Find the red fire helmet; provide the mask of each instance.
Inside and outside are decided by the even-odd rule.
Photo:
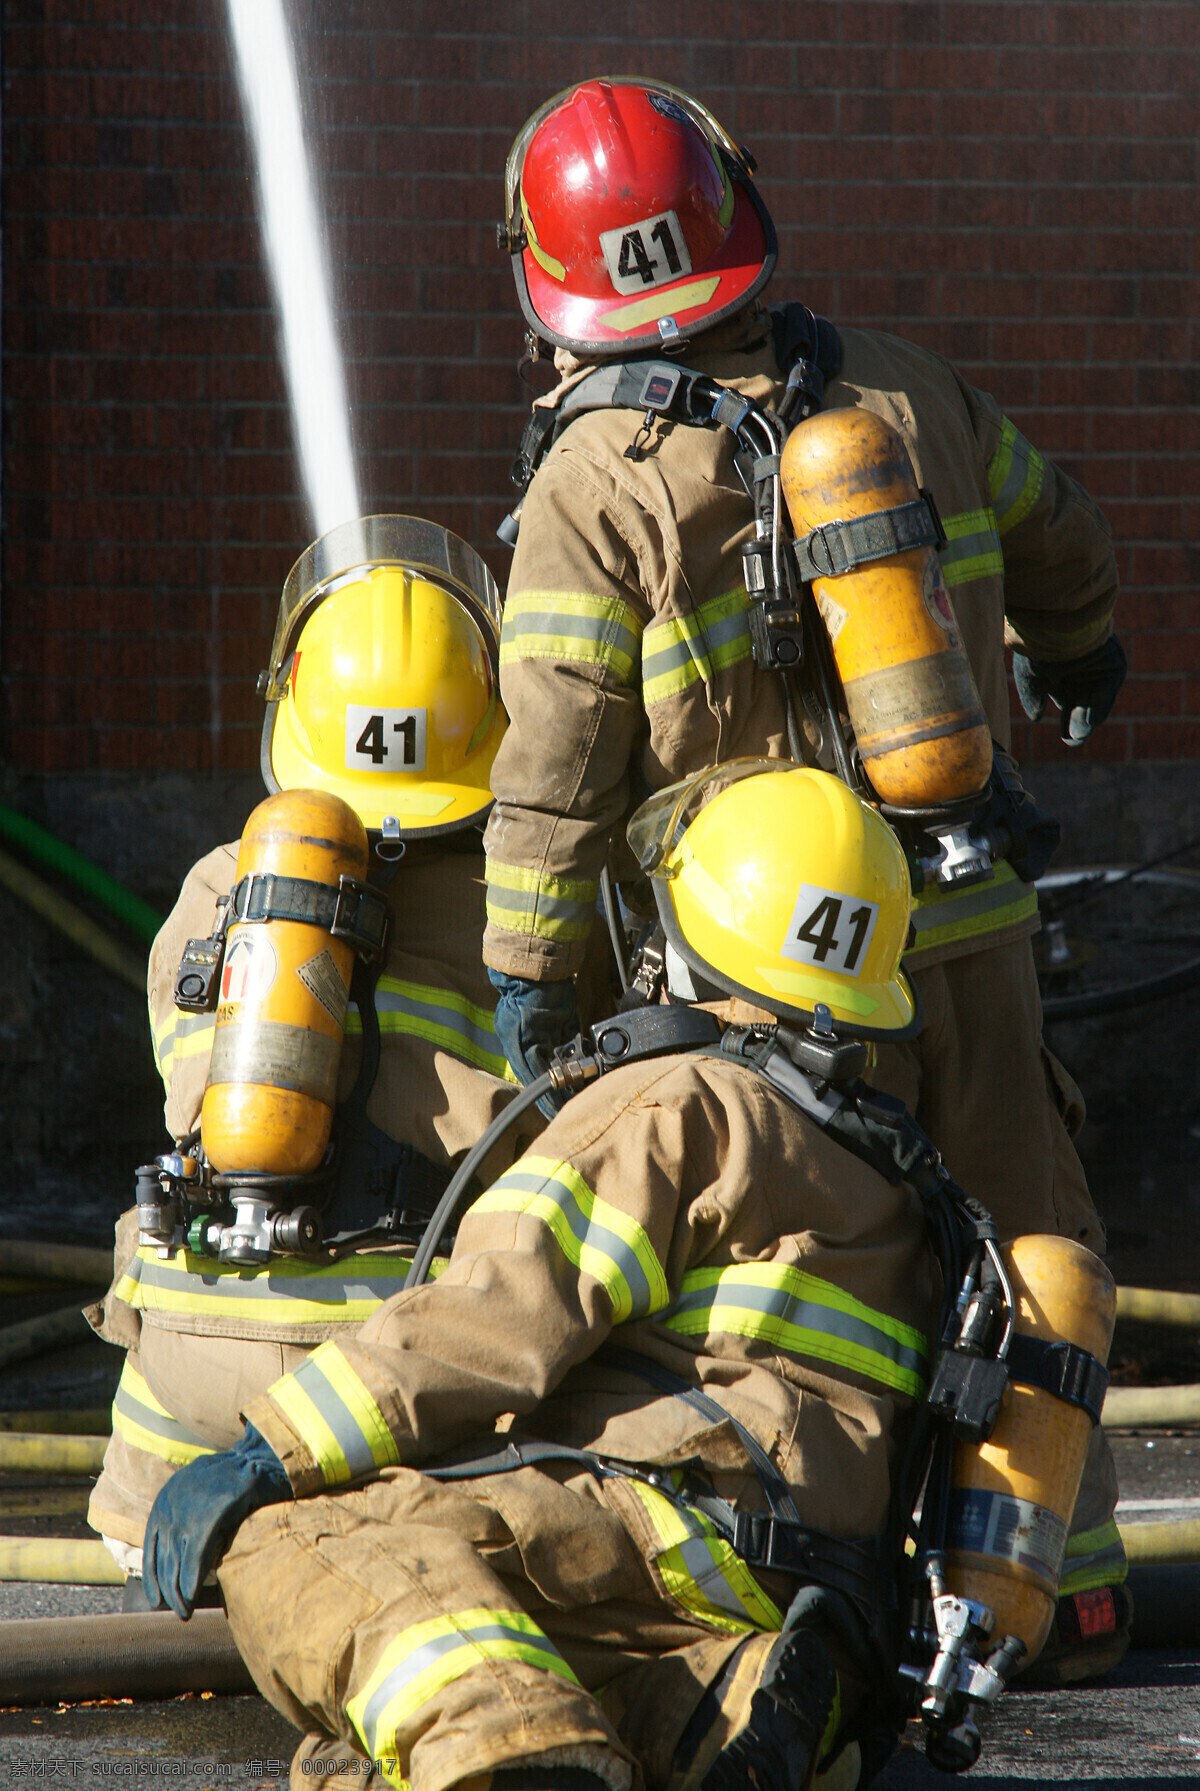
[[[510,251],[522,310],[537,336],[577,352],[611,354],[684,340],[741,311],[770,279],[778,249],[772,222],[751,180],[754,162],[699,102],[669,84],[603,77],[577,84],[552,98],[529,119],[514,143],[506,168],[506,218],[502,239]]]

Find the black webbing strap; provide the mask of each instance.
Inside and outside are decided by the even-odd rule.
[[[802,576],[809,583],[815,578],[843,575],[859,566],[917,548],[943,545],[945,538],[931,495],[924,491],[918,499],[854,519],[829,521],[796,540],[795,548]]]
[[[231,893],[228,924],[251,924],[277,920],[315,925],[350,944],[362,957],[381,958],[385,954],[390,920],[390,906],[382,894],[363,881],[343,875],[336,890],[326,883],[255,871],[242,878]]]
[[[1006,1363],[1011,1379],[1049,1392],[1059,1399],[1087,1411],[1094,1425],[1100,1422],[1103,1400],[1110,1378],[1107,1368],[1091,1353],[1069,1342],[1054,1342],[1027,1336],[1017,1332],[1010,1340]]]

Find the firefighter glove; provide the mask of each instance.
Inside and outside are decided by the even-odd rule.
[[[573,979],[538,982],[489,968],[488,976],[498,995],[494,1021],[496,1036],[511,1067],[524,1086],[546,1072],[553,1051],[571,1040],[580,1031]],[[536,1103],[545,1116],[551,1119],[566,1099],[548,1092]]]
[[[149,1517],[143,1545],[143,1587],[151,1609],[168,1607],[185,1620],[191,1616],[201,1585],[246,1517],[262,1506],[292,1498],[291,1483],[278,1457],[252,1425],[247,1424],[243,1438],[231,1449],[198,1457],[178,1470],[157,1495]]]
[[[1014,678],[1022,707],[1032,721],[1040,720],[1049,699],[1061,710],[1060,733],[1066,744],[1081,745],[1109,714],[1126,675],[1127,659],[1119,640],[1114,635],[1102,645],[1075,659],[1058,662],[1038,661],[1015,652],[1013,660]]]

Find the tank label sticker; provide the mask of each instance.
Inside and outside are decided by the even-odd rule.
[[[347,769],[393,775],[411,772],[425,772],[426,765],[427,709],[375,708],[369,705],[347,704],[345,712],[345,762]]]
[[[989,1556],[1027,1568],[1057,1585],[1065,1552],[1068,1535],[1068,1523],[1046,1507],[1012,1495],[958,1487],[951,1492],[947,1547],[956,1552]]]
[[[859,976],[866,959],[880,910],[879,904],[805,882],[800,888],[786,936],[780,948],[782,956],[801,963],[842,975]]]
[[[300,1093],[332,1107],[336,1099],[342,1039],[299,1026],[277,1021],[231,1023],[216,1028],[208,1077],[209,1086],[225,1083],[252,1084]]]
[[[676,212],[668,210],[639,222],[599,233],[599,244],[614,290],[621,295],[632,295],[667,284],[693,272],[686,240]]]
[[[256,927],[244,930],[235,928],[225,955],[220,988],[220,1007],[229,1007],[263,997],[272,986],[278,973],[278,958],[274,947],[265,933]]]
[[[817,605],[832,644],[836,644],[840,634],[848,618],[848,612],[823,590],[817,597]]]
[[[987,724],[965,655],[955,651],[943,651],[877,669],[845,682],[844,689],[851,721],[864,759]]]
[[[948,635],[948,646],[957,647],[961,644],[957,628],[957,622],[949,597],[940,563],[935,555],[931,554],[927,558],[922,581],[922,594],[926,608],[932,619]]]
[[[331,951],[327,948],[320,953],[297,967],[296,974],[338,1026],[343,1027],[348,1001],[349,991]]]

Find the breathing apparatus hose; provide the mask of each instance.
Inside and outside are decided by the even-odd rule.
[[[527,1085],[491,1124],[464,1159],[440,1198],[423,1234],[404,1284],[405,1290],[421,1285],[425,1280],[444,1231],[457,1202],[472,1176],[495,1144],[524,1112],[555,1087],[550,1073],[545,1073]]]

